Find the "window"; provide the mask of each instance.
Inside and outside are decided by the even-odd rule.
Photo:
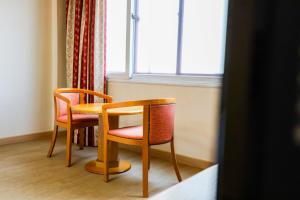
[[[181,73],[186,74],[219,74],[223,73],[223,56],[224,52],[223,41],[223,36],[225,33],[224,13],[225,9],[224,0],[186,0],[184,3],[183,15],[182,42],[181,67]]]
[[[136,73],[176,73],[177,42],[178,19],[178,11],[179,7],[178,0],[140,0],[138,6],[138,15],[139,19],[137,29],[136,48]]]
[[[107,64],[107,69],[108,73],[116,72],[120,73],[126,71],[126,26],[127,18],[126,20],[127,14],[127,0],[111,0],[107,2],[107,48],[107,56],[106,60]]]
[[[223,74],[223,62],[225,42],[227,0],[150,0],[133,0],[135,8],[132,17],[134,23],[133,46],[134,50],[133,59],[134,73],[141,74],[174,74],[178,75]]]

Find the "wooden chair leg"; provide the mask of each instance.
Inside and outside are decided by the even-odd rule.
[[[174,146],[174,140],[171,140],[170,144],[171,148],[171,153],[173,165],[175,170],[178,181],[181,182],[182,180],[178,167],[176,159],[175,151]]]
[[[108,153],[108,141],[105,137],[103,143],[103,156],[104,172],[104,181],[107,182],[109,181],[109,168]]]
[[[72,133],[72,139],[71,137],[72,141],[72,144],[74,144],[75,131],[73,128]]]
[[[149,165],[148,167],[149,163],[149,147],[147,146],[145,147],[143,147],[142,157],[143,161],[143,197],[148,197],[149,193],[148,195],[148,173]]]
[[[58,127],[55,123],[54,128],[51,141],[50,144],[48,152],[47,157],[51,157],[53,152],[54,147],[56,142],[58,129]]]
[[[79,138],[79,149],[82,150],[84,149],[85,139],[85,128],[81,128],[78,130]]]
[[[72,131],[71,127],[68,127],[67,130],[67,135],[66,150],[66,161],[65,165],[66,167],[70,167],[71,165],[71,159],[72,143]]]

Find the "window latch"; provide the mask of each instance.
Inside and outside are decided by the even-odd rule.
[[[133,20],[138,21],[139,21],[140,18],[136,15],[134,14],[132,14],[131,17]]]

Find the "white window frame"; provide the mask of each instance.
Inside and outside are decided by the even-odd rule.
[[[127,5],[126,28],[126,45],[125,64],[125,72],[107,72],[107,76],[108,80],[112,79],[112,80],[116,79],[127,80],[131,78],[132,72],[130,65],[131,65],[130,61],[131,51],[131,34],[132,30],[131,15],[131,0],[127,0]]]
[[[117,82],[137,83],[154,84],[174,85],[191,86],[218,87],[222,85],[223,74],[179,74],[177,68],[177,73],[173,75],[157,74],[148,74],[134,73],[133,55],[135,54],[134,42],[135,26],[136,21],[132,19],[135,17],[136,9],[135,7],[137,0],[132,0],[127,0],[127,11],[126,40],[126,56],[125,60],[126,65],[125,68],[125,72],[112,72],[107,74],[108,81]],[[226,27],[227,21],[227,12],[225,12],[224,21]],[[226,36],[224,34],[223,43],[224,48],[225,46]],[[131,2],[135,1],[135,3]]]

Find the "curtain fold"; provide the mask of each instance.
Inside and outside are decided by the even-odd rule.
[[[66,0],[66,61],[67,83],[67,87],[87,89],[106,93],[106,78],[105,74],[106,62],[106,49],[105,51],[106,43],[106,21],[106,0]],[[89,128],[86,132],[86,146],[96,146],[97,142],[97,131],[93,128]],[[99,102],[100,100],[96,99],[92,96],[86,96],[86,102]],[[77,143],[78,139],[78,133],[75,131],[74,138],[74,142]]]

